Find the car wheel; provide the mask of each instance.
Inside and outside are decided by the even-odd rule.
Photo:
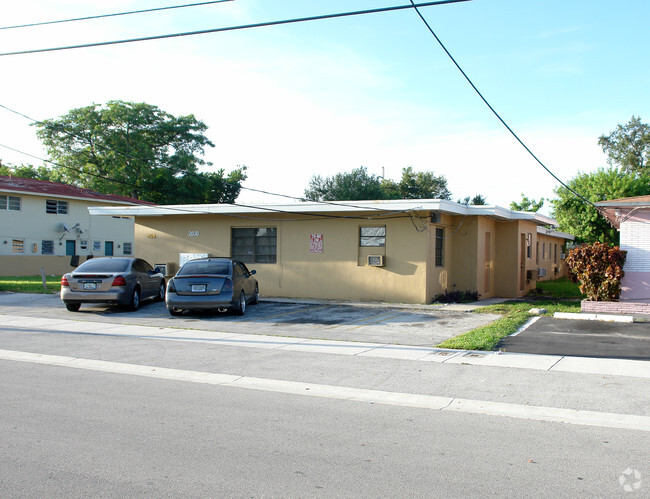
[[[164,301],[165,299],[166,289],[166,285],[164,281],[165,280],[161,281],[158,293],[154,300],[158,302]]]
[[[184,310],[173,307],[171,307],[167,309],[171,316],[178,316],[182,314],[183,311]]]
[[[68,311],[75,312],[79,311],[81,303],[66,303],[65,305]]]
[[[140,305],[140,292],[139,288],[136,287],[133,292],[130,304],[129,305],[130,310],[135,311],[137,311]]]
[[[245,314],[246,306],[246,300],[244,291],[242,291],[240,295],[236,310],[235,309],[236,314],[242,316]]]
[[[251,301],[251,304],[258,304],[259,302],[259,288],[257,284],[255,290],[253,297]]]

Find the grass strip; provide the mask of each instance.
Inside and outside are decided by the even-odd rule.
[[[46,289],[44,289],[41,276],[5,277],[0,277],[0,291],[8,291],[18,293],[31,293],[52,294],[60,292],[60,286],[61,276],[46,276]]]
[[[437,346],[441,348],[468,350],[495,350],[501,339],[515,332],[534,315],[528,312],[533,308],[547,308],[546,316],[551,316],[556,312],[562,312],[579,313],[581,309],[580,301],[566,301],[536,300],[523,302],[506,302],[477,309],[475,313],[499,314],[503,317],[493,322],[447,340]]]

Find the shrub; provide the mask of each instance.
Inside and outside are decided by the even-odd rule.
[[[446,290],[444,293],[436,295],[433,299],[433,303],[458,303],[478,301],[480,296],[478,292],[469,290],[465,291],[454,291],[450,292]]]
[[[611,246],[605,243],[598,242],[588,245],[584,245],[571,249],[567,256],[566,262],[572,274],[576,276],[580,285],[580,290],[590,301],[612,301],[617,300],[620,294],[620,289],[621,280],[624,274],[623,267],[627,252],[616,246]]]

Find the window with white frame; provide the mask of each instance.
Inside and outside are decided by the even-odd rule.
[[[93,251],[96,252],[100,252],[101,250],[101,241],[93,241]]]
[[[23,254],[24,252],[24,240],[18,239],[13,239],[12,242],[12,253],[17,254]]]
[[[46,200],[46,213],[51,214],[68,214],[68,201],[52,200]]]
[[[54,241],[50,240],[45,240],[41,241],[41,254],[46,255],[53,255],[54,253]]]
[[[86,240],[80,240],[80,250],[88,250],[88,241]]]
[[[21,207],[21,198],[18,196],[0,195],[0,210],[20,211]]]
[[[132,243],[130,242],[124,242],[123,245],[123,254],[126,255],[132,255]]]

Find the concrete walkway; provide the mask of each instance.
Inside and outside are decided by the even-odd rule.
[[[313,353],[398,359],[408,361],[471,365],[561,372],[627,376],[641,378],[650,378],[650,362],[643,361],[547,355],[447,350],[435,348],[372,343],[352,342],[231,333],[190,329],[181,329],[151,326],[118,324],[103,324],[99,329],[96,322],[85,322],[62,319],[28,317],[0,314],[0,326],[17,330],[63,334],[92,335],[141,338],[152,340],[209,343],[235,347],[269,349],[279,349]]]

